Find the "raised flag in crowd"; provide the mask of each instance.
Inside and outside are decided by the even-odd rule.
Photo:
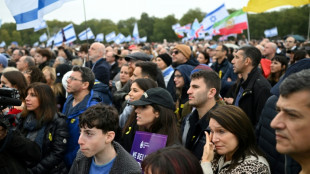
[[[147,36],[145,36],[141,38],[138,40],[141,42],[146,42],[147,40]]]
[[[75,31],[73,25],[74,24],[69,24],[57,33],[54,39],[54,44],[55,46],[59,46],[63,44],[61,43],[64,42],[67,44],[74,42],[77,38],[76,37]]]
[[[54,40],[56,36],[56,33],[54,36],[50,37],[47,41],[46,45],[47,47],[52,46]]]
[[[139,38],[139,34],[138,27],[137,23],[135,23],[133,31],[133,35],[134,41],[135,43],[139,43],[140,39]]]
[[[172,24],[172,29],[175,30],[180,27],[182,26],[178,23],[177,23],[173,25]]]
[[[78,35],[79,39],[79,40],[83,41],[89,39],[95,39],[95,37],[90,27],[87,28],[87,29],[83,31]]]
[[[43,42],[47,40],[47,34],[45,33],[41,35],[39,39],[40,42]]]
[[[17,30],[21,30],[25,29],[32,28],[39,26],[43,20],[43,16],[51,12],[56,9],[60,8],[64,2],[69,1],[67,0],[15,0],[5,0],[7,6],[16,22],[16,24]]]
[[[302,5],[309,4],[310,2],[309,0],[271,0],[273,1],[267,0],[249,0],[247,6],[245,7],[243,7],[243,11],[246,12],[253,12],[260,13],[275,7],[289,5],[297,7]]]
[[[125,38],[125,36],[121,33],[120,33],[115,37],[114,41],[116,44],[120,44],[124,42]]]
[[[220,21],[214,24],[213,27],[217,34],[221,35],[238,34],[242,33],[243,30],[248,28],[247,14],[244,12],[241,10],[236,11],[227,17]]]
[[[38,47],[39,46],[39,42],[38,41],[34,43],[33,46],[34,47]]]
[[[103,42],[104,38],[104,34],[102,33],[100,33],[96,35],[95,41],[99,42]]]
[[[6,44],[3,40],[0,44],[0,47],[5,47],[6,45]]]
[[[213,24],[223,19],[228,16],[229,16],[229,14],[225,6],[225,4],[223,4],[219,6],[219,7],[212,11],[208,13],[207,14],[203,20],[202,20],[201,24],[203,25],[203,29],[210,34],[212,34],[213,30],[212,31]]]
[[[34,28],[34,32],[36,32],[42,29],[47,28],[47,25],[45,20],[41,21],[40,25],[39,25],[35,27]]]
[[[110,42],[115,40],[113,39],[117,36],[116,35],[115,31],[114,31],[110,33],[105,36],[105,37],[106,42]]]
[[[132,39],[131,35],[129,35],[125,38],[124,42],[130,42]]]
[[[278,34],[278,32],[277,27],[273,27],[275,28],[268,29],[264,31],[265,37],[271,37],[279,35]]]

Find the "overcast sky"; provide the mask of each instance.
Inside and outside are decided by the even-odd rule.
[[[200,8],[204,12],[209,12],[213,10],[223,3],[225,3],[227,9],[235,8],[236,9],[240,9],[247,4],[248,0],[179,0],[85,0],[86,16],[87,20],[92,19],[110,19],[116,23],[120,20],[125,20],[131,17],[135,17],[136,19],[140,19],[141,13],[146,12],[149,16],[153,16],[161,18],[171,14],[174,14],[177,19],[180,19],[189,9]],[[44,17],[45,20],[51,20],[56,19],[60,21],[72,21],[77,24],[79,24],[84,21],[84,17],[83,0],[74,0],[64,4],[62,7],[52,12]],[[2,19],[2,23],[11,22],[15,22],[13,18],[4,1],[6,0],[0,0],[0,19]]]

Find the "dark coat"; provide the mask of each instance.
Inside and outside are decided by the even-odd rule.
[[[112,146],[113,145],[117,155],[111,169],[109,173],[112,174],[141,174],[142,172],[138,163],[130,154],[126,152],[122,146],[116,142],[112,142]],[[90,168],[92,161],[92,157],[88,158],[86,157],[79,151],[75,160],[70,170],[69,174],[85,174],[89,173]]]
[[[238,85],[236,93],[235,97],[236,96],[237,96],[241,85],[244,90],[241,97],[239,101],[239,106],[247,115],[250,119],[254,127],[258,123],[259,117],[267,99],[271,96],[270,92],[271,86],[269,82],[263,77],[258,68],[254,68],[248,75],[248,77],[246,81],[241,80]],[[234,103],[235,105],[236,98],[234,98]]]
[[[92,69],[93,72],[95,76],[95,78],[101,82],[106,84],[109,85],[110,75],[110,66],[106,61],[106,60],[102,58],[98,60],[94,65]]]

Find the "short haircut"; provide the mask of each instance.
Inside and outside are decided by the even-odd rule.
[[[157,81],[157,64],[152,62],[148,62],[142,61],[144,62],[138,62],[134,65],[137,67],[140,67],[141,69],[142,76],[147,76],[151,79],[155,81]]]
[[[99,103],[95,105],[90,107],[84,112],[79,116],[79,127],[82,128],[86,128],[86,127],[90,128],[94,128],[101,129],[103,133],[107,133],[109,131],[113,131],[116,133],[118,129],[119,121],[119,116],[117,111],[114,107],[102,104],[103,103]]]
[[[25,61],[28,65],[28,67],[35,66],[35,62],[33,58],[30,56],[26,56],[24,60],[24,63]]]
[[[83,52],[88,53],[89,45],[88,43],[85,43],[81,45],[79,49],[79,52]]]
[[[76,66],[74,66],[72,70],[73,71],[77,71],[81,73],[82,81],[83,82],[89,82],[88,90],[89,90],[90,92],[93,87],[95,80],[95,76],[91,69],[86,67]]]
[[[51,51],[50,51],[47,49],[46,49],[42,48],[44,49],[37,49],[36,52],[37,53],[41,55],[42,57],[46,57],[48,61],[49,60],[52,58],[52,54]]]
[[[226,51],[226,56],[229,52],[228,47],[224,45],[220,45],[222,46],[222,51]]]
[[[221,81],[218,74],[214,71],[210,70],[203,70],[196,72],[191,75],[191,80],[196,79],[198,79],[203,78],[205,83],[208,88],[215,88],[216,90],[215,99],[218,100],[219,98],[219,94],[221,87]]]
[[[293,74],[284,79],[280,86],[280,95],[284,97],[287,97],[293,93],[305,90],[310,92],[310,80],[309,82],[310,76],[310,69],[306,69]]]
[[[21,49],[17,48],[12,51],[14,52],[15,50],[19,50],[18,51],[19,56],[23,56],[24,54]]]
[[[243,55],[244,59],[248,57],[252,60],[252,65],[253,67],[257,67],[259,64],[262,56],[260,50],[257,48],[253,46],[244,46],[242,47],[237,50],[241,50],[243,51]]]

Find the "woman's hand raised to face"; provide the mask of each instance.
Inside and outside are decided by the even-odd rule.
[[[212,138],[213,137],[209,135],[208,132],[205,131],[206,139],[206,143],[204,147],[202,158],[201,162],[210,162],[212,161],[214,157],[214,153],[215,145],[211,142]]]

